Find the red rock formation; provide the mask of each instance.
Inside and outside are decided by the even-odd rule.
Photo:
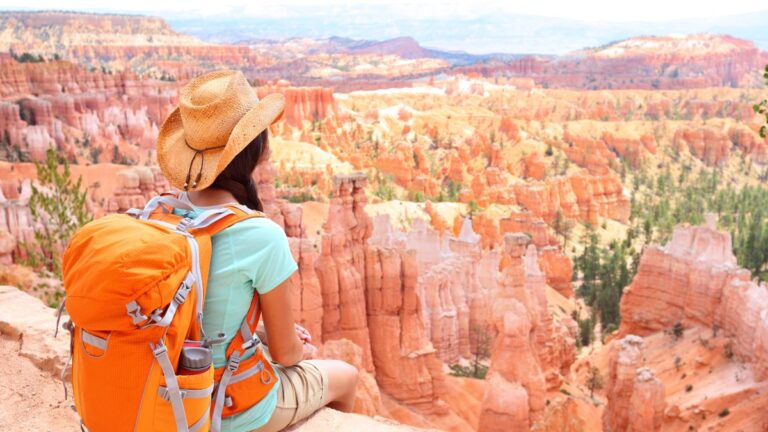
[[[18,259],[21,252],[18,247],[20,242],[31,242],[34,238],[34,228],[32,222],[32,217],[28,205],[28,201],[31,194],[31,184],[29,180],[19,184],[15,181],[2,181],[0,191],[0,263],[7,264]]]
[[[333,89],[320,87],[291,87],[280,82],[278,85],[270,86],[262,86],[257,88],[257,93],[260,99],[271,93],[280,93],[284,95],[286,99],[286,105],[284,115],[284,119],[288,125],[297,128],[302,128],[304,121],[311,123],[322,122],[329,117],[337,115],[338,110],[333,95]]]
[[[515,185],[514,189],[517,202],[546,221],[553,221],[558,211],[566,218],[581,220],[595,225],[599,223],[598,217],[604,217],[614,219],[626,224],[629,216],[630,206],[629,197],[624,194],[623,187],[619,178],[612,174],[601,176],[595,176],[583,174],[578,174],[573,176],[548,179],[541,182],[533,182]]]
[[[533,78],[538,85],[553,88],[604,89],[630,88],[637,89],[674,89],[704,87],[742,86],[755,82],[751,72],[761,69],[765,63],[761,58],[761,53],[752,42],[721,35],[700,34],[684,37],[637,37],[614,43],[604,47],[585,50],[567,58],[548,59],[532,56],[515,59],[508,62],[494,61],[453,69],[452,73],[468,74],[473,73],[487,77],[504,76]]]
[[[714,229],[714,222],[711,218],[707,225],[694,227],[682,226],[676,228],[670,241],[665,247],[651,247],[646,249],[641,258],[637,273],[630,286],[625,289],[620,306],[622,319],[620,334],[633,334],[646,335],[653,332],[671,328],[679,321],[684,327],[699,326],[722,329],[734,342],[734,354],[753,364],[756,380],[768,379],[768,288],[751,281],[749,272],[738,267],[731,249],[730,234]]]
[[[171,190],[170,185],[158,167],[133,167],[117,172],[118,180],[118,187],[114,192],[114,197],[109,198],[104,208],[109,212],[124,212],[131,208],[143,208],[147,201],[152,197]]]
[[[656,378],[651,370],[643,367],[645,360],[643,356],[643,338],[631,335],[611,343],[609,355],[609,369],[606,390],[607,406],[603,414],[603,427],[606,432],[645,431],[660,431],[665,407],[664,396],[664,385]]]
[[[530,240],[525,234],[506,234],[505,239],[504,259],[505,263],[493,301],[493,321],[498,333],[493,348],[489,373],[489,386],[484,399],[479,431],[502,430],[512,424],[524,431],[540,416],[544,408],[545,390],[559,387],[562,373],[566,373],[570,365],[575,359],[574,340],[569,325],[563,321],[554,322],[547,303],[545,289],[545,275],[539,270],[535,247],[531,245],[526,248]]]
[[[573,271],[573,262],[557,247],[548,246],[538,249],[538,259],[539,265],[546,276],[547,284],[556,290],[565,297],[573,297],[572,283]]]
[[[364,188],[368,178],[364,175],[335,176],[328,218],[322,235],[321,252],[316,263],[316,270],[321,289],[323,302],[323,318],[322,333],[325,341],[344,338],[351,340],[363,349],[363,364],[366,370],[372,371],[374,366],[367,320],[365,287],[366,269],[365,257],[367,240],[371,234],[371,221],[364,211],[366,200]]]
[[[384,410],[381,397],[378,386],[374,377],[362,367],[362,352],[361,348],[349,340],[341,339],[327,342],[322,347],[322,357],[332,359],[342,360],[358,368],[359,373],[353,412],[370,416],[374,416],[383,412]]]
[[[630,426],[627,430],[639,432],[652,431],[657,431],[661,430],[665,408],[665,390],[664,385],[660,380],[655,377],[653,372],[647,368],[641,368],[636,370],[635,380],[631,397],[629,403],[628,422]]]
[[[725,162],[729,155],[729,151],[731,144],[727,134],[717,129],[709,127],[695,128],[685,126],[678,129],[675,133],[673,141],[674,148],[679,151],[686,147],[690,153],[708,165],[713,166],[720,166]]]
[[[366,252],[366,293],[371,349],[376,370],[377,381],[382,389],[399,401],[426,412],[445,413],[445,405],[438,399],[444,387],[442,366],[425,332],[425,325],[421,310],[421,302],[417,293],[418,267],[415,254],[397,249],[371,247]]]
[[[528,431],[531,423],[543,412],[545,404],[545,382],[532,348],[530,340],[531,324],[525,307],[515,299],[504,299],[503,308],[493,307],[501,312],[494,318],[496,329],[499,333],[492,349],[491,365],[486,379],[488,383],[483,400],[478,432]]]
[[[768,162],[768,138],[761,138],[758,133],[743,125],[738,125],[731,127],[728,131],[728,135],[732,143],[736,145],[741,151],[753,157],[755,161],[763,163]]]
[[[124,161],[145,162],[152,159],[152,150],[159,125],[173,108],[177,84],[139,78],[127,72],[115,75],[88,71],[73,64],[62,61],[39,63],[20,63],[7,59],[0,59],[0,97],[22,99],[16,104],[0,102],[0,138],[35,160],[41,160],[47,148],[55,146],[70,159],[80,162],[120,162]]]
[[[307,329],[315,341],[323,341],[323,302],[322,291],[316,269],[320,251],[317,240],[294,237],[289,237],[289,242],[293,256],[299,266],[298,271],[292,275],[292,279],[294,291],[292,295],[294,314],[299,323]]]

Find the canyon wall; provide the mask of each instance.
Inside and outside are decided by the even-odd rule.
[[[563,375],[567,375],[570,366],[575,359],[575,339],[574,326],[569,317],[554,321],[546,299],[545,275],[539,269],[535,246],[529,245],[530,239],[526,234],[506,234],[504,246],[503,268],[496,291],[493,296],[492,319],[497,335],[494,342],[480,420],[479,431],[527,430],[544,412],[546,391],[559,388]]]
[[[673,328],[678,322],[685,328],[696,326],[721,330],[734,341],[734,353],[745,361],[752,363],[757,380],[768,379],[768,290],[764,284],[753,281],[749,272],[737,266],[735,257],[732,252],[730,235],[715,228],[714,218],[710,217],[707,223],[701,226],[681,226],[675,229],[671,239],[665,247],[653,246],[646,249],[641,258],[637,273],[630,286],[625,289],[620,306],[622,321],[619,331],[621,335],[636,334],[641,336]]]
[[[535,56],[526,56],[506,62],[489,62],[456,68],[453,72],[485,76],[530,77],[539,85],[551,88],[608,89],[628,88],[643,89],[663,89],[732,86],[744,86],[755,82],[753,72],[761,69],[764,65],[761,51],[751,42],[723,35],[699,34],[686,38],[668,37],[638,37],[612,43],[599,48],[587,49],[574,53],[568,58],[549,59]]]

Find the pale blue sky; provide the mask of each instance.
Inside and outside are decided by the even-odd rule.
[[[445,1],[423,0],[419,1],[383,0],[350,1],[344,0],[282,0],[273,2],[232,0],[134,0],[109,4],[103,0],[69,0],[65,1],[45,0],[3,0],[0,8],[7,7],[31,9],[53,9],[134,12],[132,13],[192,14],[200,16],[217,16],[234,14],[270,18],[292,17],[307,11],[343,11],[346,7],[367,5],[373,8],[384,6],[398,8],[401,17],[406,19],[443,18],[470,18],[490,13],[506,12],[512,14],[535,15],[593,21],[655,21],[740,14],[768,9],[768,3],[762,0],[695,1],[689,0],[647,0],[637,1],[591,0],[482,1]]]

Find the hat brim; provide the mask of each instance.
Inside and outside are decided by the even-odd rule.
[[[245,147],[265,129],[282,118],[285,106],[285,99],[282,94],[274,93],[266,96],[262,99],[237,122],[223,148],[201,152],[195,157],[196,151],[187,145],[179,106],[171,113],[160,128],[157,144],[157,157],[160,168],[172,186],[180,190],[185,190],[184,184],[189,182],[187,190],[200,190],[209,187],[218,176]],[[199,172],[201,176],[193,186]]]

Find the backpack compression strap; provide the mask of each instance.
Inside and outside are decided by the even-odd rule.
[[[190,230],[190,233],[196,236],[203,235],[213,236],[239,222],[252,218],[265,217],[264,213],[251,210],[241,206],[226,206],[233,214],[228,215],[220,219],[209,225],[195,229]],[[202,322],[199,320],[199,326],[191,326],[188,337],[193,340],[200,340],[202,335]],[[200,309],[202,309],[202,299],[199,303]],[[198,310],[196,313],[203,312]]]

